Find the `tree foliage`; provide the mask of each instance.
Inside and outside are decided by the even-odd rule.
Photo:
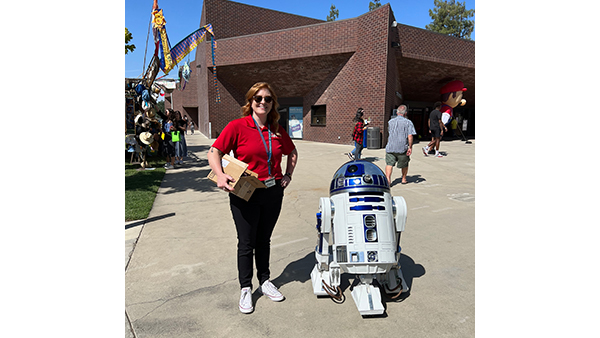
[[[135,49],[136,48],[134,44],[127,44],[132,38],[132,34],[129,32],[127,28],[125,28],[125,54],[128,54],[128,52],[133,52]]]
[[[465,6],[465,2],[461,3],[454,0],[445,1],[441,0],[434,0],[435,9],[429,10],[429,14],[433,21],[424,27],[428,30],[461,38],[471,40],[470,36],[474,29],[474,20],[469,19],[475,15],[475,9],[467,10]]]
[[[339,16],[339,10],[336,9],[335,5],[332,4],[330,10],[330,12],[326,19],[328,21],[335,21]]]
[[[380,0],[377,0],[369,2],[369,11],[371,11],[382,6],[380,2]]]
[[[165,101],[163,100],[159,101],[157,101],[156,105],[156,109],[164,113],[165,111]]]

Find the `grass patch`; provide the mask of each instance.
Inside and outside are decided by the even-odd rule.
[[[148,217],[157,193],[166,171],[164,167],[165,159],[160,157],[150,157],[149,164],[155,170],[137,170],[141,168],[140,164],[129,164],[128,154],[125,164],[125,221],[130,221],[144,219]]]

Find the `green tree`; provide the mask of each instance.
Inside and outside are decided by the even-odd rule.
[[[125,28],[125,54],[128,54],[128,52],[132,52],[136,49],[135,45],[131,44],[127,44],[132,38],[132,34],[129,32],[127,28]]]
[[[371,11],[382,6],[380,2],[380,0],[375,0],[374,2],[370,2],[369,5],[369,11]]]
[[[330,12],[326,19],[328,21],[335,21],[339,16],[339,10],[336,9],[335,5],[332,4],[330,10]]]
[[[428,30],[461,38],[471,40],[471,34],[474,29],[474,20],[469,19],[474,16],[475,9],[467,10],[465,6],[465,2],[461,3],[454,0],[446,1],[438,0],[434,0],[435,9],[429,10],[429,14],[433,21],[424,27]]]
[[[165,101],[163,100],[159,101],[157,101],[156,105],[156,109],[164,113],[165,111]]]

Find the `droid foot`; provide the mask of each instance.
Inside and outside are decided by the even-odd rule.
[[[327,296],[328,294],[323,287],[322,281],[324,280],[328,280],[329,282],[329,272],[327,271],[319,271],[317,267],[317,265],[316,264],[311,273],[311,277],[313,289],[313,293],[318,296]]]
[[[360,284],[352,289],[352,296],[359,311],[362,316],[375,315],[380,315],[384,313],[384,308],[381,301],[381,297],[380,290],[372,285],[368,284]]]

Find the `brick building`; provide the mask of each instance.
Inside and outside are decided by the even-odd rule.
[[[192,76],[184,91],[176,90],[166,97],[167,105],[190,116],[201,133],[211,138],[216,138],[229,121],[239,117],[245,94],[254,83],[264,80],[273,86],[278,96],[281,116],[280,124],[285,128],[292,127],[288,120],[292,113],[301,118],[301,132],[292,137],[319,142],[349,144],[354,124],[352,120],[358,107],[365,108],[365,116],[372,119],[373,133],[369,134],[370,140],[384,146],[387,141],[387,123],[396,105],[405,104],[409,106],[409,116],[421,137],[429,139],[426,119],[435,101],[440,100],[439,89],[454,78],[463,81],[467,90],[464,94],[467,105],[455,108],[455,116],[460,113],[468,122],[467,136],[474,137],[475,105],[475,42],[452,37],[397,23],[389,3],[355,18],[329,22],[224,0],[204,0],[200,26],[211,23],[217,41],[216,58],[218,86],[221,102],[216,102],[217,93],[214,81],[210,40],[197,46],[195,61],[191,62]]]

